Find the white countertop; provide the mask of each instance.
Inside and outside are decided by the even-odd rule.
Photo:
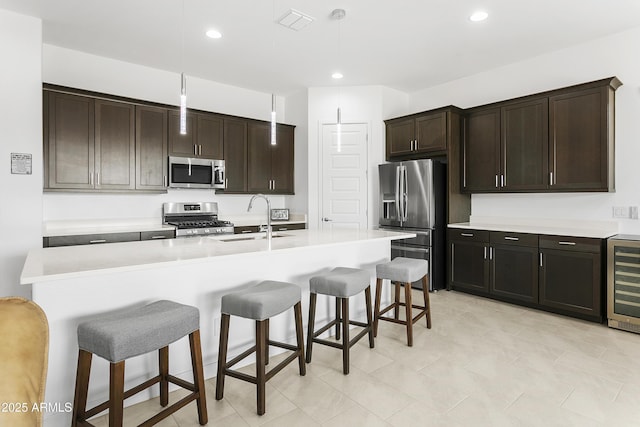
[[[242,235],[193,237],[162,240],[143,241],[48,248],[37,248],[29,251],[21,274],[20,283],[25,284],[113,272],[146,269],[170,264],[183,263],[206,262],[208,258],[226,256],[252,256],[269,253],[266,239],[249,239]],[[416,234],[374,230],[344,230],[338,231],[294,230],[285,232],[276,232],[272,241],[272,251],[283,251],[310,246],[335,245],[372,240],[393,240],[412,237]],[[230,238],[236,241],[223,241]]]
[[[448,228],[474,229],[492,231],[500,231],[565,236],[599,238],[604,239],[612,236],[618,233],[618,223],[614,221],[601,221],[554,219],[539,219],[523,218],[519,219],[495,217],[477,217],[471,216],[470,222],[449,224]]]

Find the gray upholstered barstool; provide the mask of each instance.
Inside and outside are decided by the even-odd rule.
[[[431,316],[428,286],[428,261],[420,259],[416,259],[400,257],[396,257],[392,261],[376,265],[377,277],[374,322],[374,332],[377,336],[378,324],[379,319],[405,325],[406,325],[408,347],[413,345],[413,323],[417,322],[420,318],[426,315],[427,328],[431,329]],[[382,280],[389,279],[395,286],[395,293],[394,302],[381,310],[380,305]],[[424,306],[412,305],[411,283],[418,280],[422,280],[422,286],[424,302]],[[399,310],[402,305],[406,310],[405,320],[399,320]],[[400,302],[400,288],[403,285],[405,289],[405,303]],[[391,309],[394,309],[394,317],[392,318],[381,316]],[[421,310],[414,318],[411,309],[414,308]]]
[[[167,417],[193,400],[197,401],[199,424],[204,425],[208,422],[199,329],[199,310],[195,307],[176,303],[171,301],[161,300],[139,308],[118,311],[99,318],[81,323],[78,327],[78,337],[79,353],[72,421],[72,426],[83,425],[91,425],[87,419],[107,409],[109,410],[109,427],[123,426],[123,400],[157,383],[160,383],[160,405],[166,408],[141,425],[152,425]],[[159,375],[129,390],[124,391],[124,368],[126,359],[156,350],[159,350]],[[110,362],[109,400],[89,410],[86,409],[92,354],[100,356]],[[194,383],[189,383],[168,373],[169,363],[169,344],[189,335]],[[190,394],[168,407],[168,386],[169,382],[190,390]]]
[[[343,372],[346,376],[349,372],[349,351],[352,346],[365,335],[369,334],[369,347],[374,348],[374,338],[372,324],[371,295],[370,288],[370,274],[365,270],[351,268],[339,267],[326,274],[310,278],[310,300],[307,345],[307,363],[311,362],[313,342],[341,349],[343,354]],[[336,318],[315,332],[314,329],[317,294],[329,295],[336,298]],[[349,297],[356,295],[365,290],[367,324],[349,319]],[[317,337],[335,325],[335,338],[340,341],[340,326],[342,326],[342,344],[318,338]],[[364,328],[353,339],[349,339],[349,325],[354,325]]]
[[[257,413],[262,416],[266,410],[265,387],[266,382],[289,363],[298,358],[300,375],[305,376],[306,368],[304,357],[304,348],[301,303],[301,290],[299,286],[290,283],[274,281],[264,281],[255,286],[241,291],[222,296],[221,307],[222,316],[221,323],[216,391],[216,400],[223,399],[225,374],[257,385]],[[230,315],[256,320],[256,344],[251,348],[228,362],[226,360],[227,355]],[[294,309],[297,346],[293,346],[285,343],[269,340],[269,319],[293,307]],[[266,371],[270,344],[294,352],[267,373]],[[233,365],[255,352],[256,354],[256,375],[252,376],[230,369]]]

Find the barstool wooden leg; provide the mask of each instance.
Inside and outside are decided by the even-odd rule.
[[[124,374],[125,362],[121,361],[116,363],[110,363],[110,374],[109,397],[109,427],[123,427],[123,411],[124,389]]]
[[[74,402],[72,418],[72,427],[76,427],[79,421],[85,421],[85,415],[91,366],[92,353],[79,349],[78,362],[76,381]]]
[[[372,319],[371,288],[369,285],[365,290],[365,299],[366,307],[367,323],[369,331],[368,330],[369,342],[370,348],[374,348],[374,337]]]
[[[267,343],[265,342],[266,336],[265,330],[266,330],[266,321],[256,321],[256,375],[257,397],[257,411],[258,415],[264,415],[266,408],[266,376],[265,355]]]
[[[377,277],[376,282],[375,304],[373,321],[374,337],[377,336],[378,330],[378,321],[380,314],[380,304],[382,285],[382,279]]]
[[[228,343],[229,326],[230,320],[230,315],[226,314],[222,314],[221,321],[220,335],[218,355],[218,365],[216,383],[216,400],[220,400],[223,398],[226,366],[226,362]]]
[[[406,322],[407,334],[408,346],[413,346],[413,335],[412,331],[413,329],[412,306],[412,293],[411,284],[409,281],[408,283],[404,283],[405,291],[406,316]]]
[[[349,298],[340,298],[342,305],[342,327],[343,335],[342,339],[343,361],[343,372],[345,375],[349,374],[349,340]]]
[[[301,376],[306,375],[306,365],[304,355],[304,340],[303,335],[302,312],[301,302],[298,302],[294,307],[295,325],[296,331],[296,335],[298,351],[299,372]]]
[[[400,300],[401,284],[398,282],[392,282],[392,286],[393,286],[395,291],[394,302],[395,306],[394,307],[394,317],[396,320],[399,319],[400,304]]]
[[[168,363],[169,354],[168,347],[164,347],[159,350],[159,369],[160,381],[159,385],[160,389],[160,403],[162,407],[166,407],[168,404],[168,383],[169,361]]]
[[[314,330],[315,316],[316,306],[317,294],[313,293],[310,293],[309,313],[308,324],[307,342],[306,361],[307,363],[311,363],[312,353],[312,349]]]
[[[426,320],[427,328],[431,330],[431,319],[430,300],[428,286],[428,279],[426,275],[422,278],[422,287],[423,291],[424,305],[426,312]]]
[[[269,363],[269,319],[265,319],[264,322],[266,323],[265,328],[265,342],[267,343],[265,347],[265,365],[268,365]]]
[[[197,404],[198,416],[200,425],[204,425],[208,423],[208,415],[206,403],[205,385],[204,378],[202,357],[200,335],[200,331],[196,330],[189,335],[190,347],[195,391],[199,394],[196,400]]]
[[[340,340],[340,326],[341,328],[340,321],[341,321],[340,314],[340,303],[339,298],[336,298],[335,305],[336,320],[335,331],[335,338],[336,340]]]

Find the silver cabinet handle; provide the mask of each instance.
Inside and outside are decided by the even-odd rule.
[[[506,184],[506,178],[505,180],[504,175],[501,174],[500,177],[500,181],[501,187],[504,187]]]
[[[194,156],[198,155],[197,154],[197,146],[195,143],[193,147],[194,149]]]
[[[554,185],[553,176],[553,172],[550,172],[550,181],[549,185],[552,186],[550,185]]]
[[[252,230],[242,230],[241,233],[251,233],[254,231]]]
[[[541,251],[539,254],[539,263],[540,267],[543,267],[543,254]]]
[[[276,188],[276,180],[274,180],[276,179],[272,180],[273,183],[272,190],[274,190],[275,192]]]
[[[167,177],[165,174],[163,177],[163,186],[166,187],[167,187]]]
[[[484,251],[484,258],[482,258],[486,260],[487,258],[487,247],[485,246],[483,247]]]
[[[93,186],[94,184],[94,175],[93,173],[89,173],[90,182],[90,186]]]
[[[92,244],[100,243],[104,243],[108,242],[104,239],[99,239],[95,240],[90,240],[89,243]]]
[[[226,189],[228,185],[228,180],[229,179],[225,178],[224,183],[224,188]]]
[[[495,178],[495,187],[498,188],[498,176],[496,173]]]
[[[490,247],[489,250],[489,259],[492,260],[493,260],[493,247]]]
[[[202,145],[198,145],[199,148],[198,149],[199,152],[197,153],[200,155],[202,155]]]
[[[459,235],[466,237],[472,237],[475,235],[472,233],[462,233]]]
[[[288,231],[288,228],[284,227],[279,227],[277,231]]]
[[[161,235],[154,235],[156,236],[152,236],[151,239],[163,239],[167,238],[167,236]]]
[[[505,235],[504,240],[515,241],[519,241],[519,238],[515,237],[506,236]]]
[[[100,186],[100,176],[99,172],[96,172],[96,185],[99,186]]]
[[[566,245],[575,246],[576,244],[575,242],[563,241],[559,241],[558,244],[561,245]]]

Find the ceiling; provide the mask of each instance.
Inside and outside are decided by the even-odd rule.
[[[640,0],[407,0],[401,1],[363,0],[77,0],[0,0],[0,8],[43,19],[43,42],[49,44],[175,72],[232,85],[284,96],[308,87],[326,86],[383,85],[407,92],[411,92],[640,25]],[[292,7],[316,19],[299,33],[279,25],[275,22]],[[478,8],[489,12],[489,18],[482,22],[471,22],[467,17]],[[330,19],[331,11],[337,8],[346,9],[346,17],[340,21]],[[222,32],[223,37],[217,40],[206,38],[205,31],[213,27]],[[337,82],[330,74],[339,69],[345,77]]]

